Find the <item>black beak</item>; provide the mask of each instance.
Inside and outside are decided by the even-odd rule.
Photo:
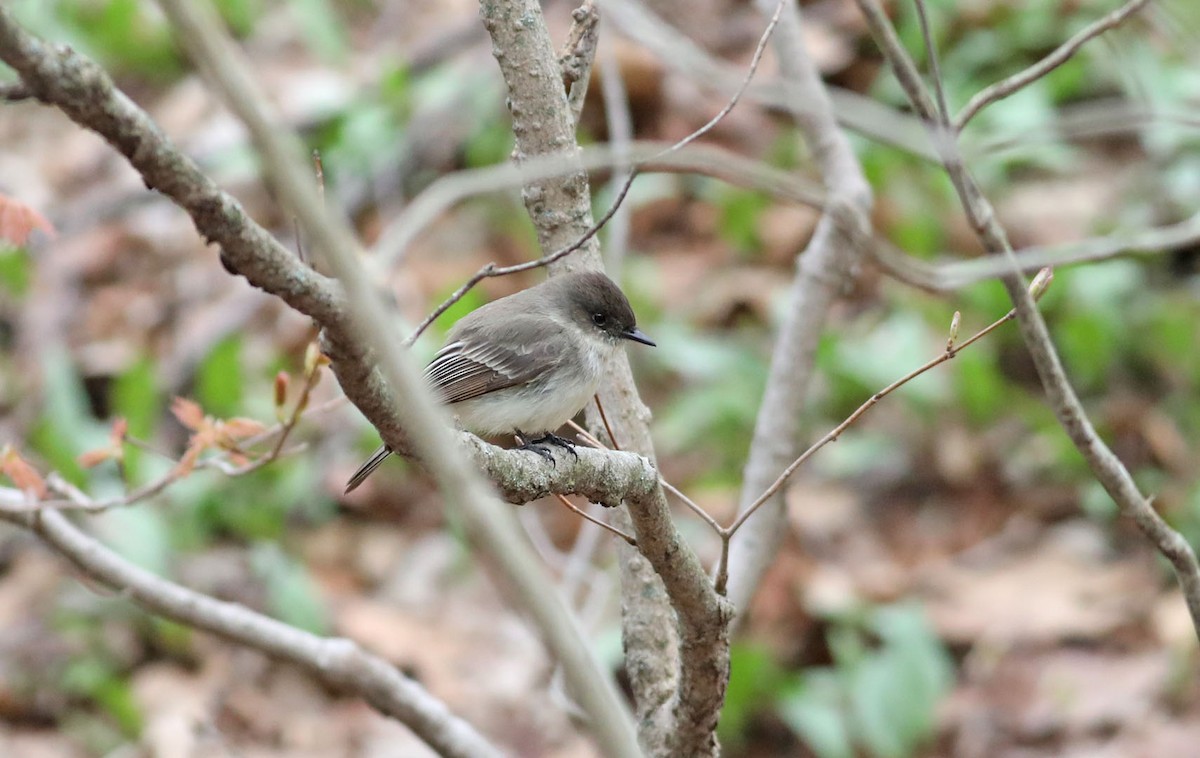
[[[652,346],[656,346],[655,342],[638,328],[634,327],[634,328],[621,332],[621,337],[647,345]]]

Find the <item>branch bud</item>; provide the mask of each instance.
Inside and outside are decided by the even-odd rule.
[[[1047,289],[1053,280],[1053,269],[1049,267],[1045,267],[1040,270],[1029,285],[1029,293],[1035,301],[1040,299]]]

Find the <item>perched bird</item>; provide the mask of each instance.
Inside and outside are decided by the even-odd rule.
[[[603,273],[590,271],[564,274],[480,307],[459,320],[447,334],[446,342],[428,365],[424,374],[440,400],[451,408],[462,428],[485,437],[515,432],[523,447],[554,461],[545,445],[572,447],[571,442],[553,433],[584,407],[598,389],[604,368],[626,339],[653,346],[654,342],[637,328],[635,315],[623,291]],[[360,485],[392,452],[386,445],[379,448],[351,477],[344,492],[348,493]]]

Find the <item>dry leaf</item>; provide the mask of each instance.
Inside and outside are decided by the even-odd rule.
[[[25,492],[32,492],[39,498],[44,498],[47,493],[45,481],[33,466],[23,459],[17,451],[10,445],[6,445],[0,453],[0,472],[4,473],[19,489]]]
[[[241,417],[236,417],[223,421],[220,425],[225,435],[232,440],[240,440],[260,434],[266,430],[266,426],[257,420]]]
[[[23,203],[0,193],[0,238],[6,239],[18,246],[23,246],[32,232],[36,230],[41,230],[49,236],[54,237],[56,233],[52,224],[39,213]]]
[[[85,452],[79,455],[76,459],[80,466],[87,468],[92,468],[112,458],[113,450],[111,446],[101,448]]]
[[[184,477],[192,472],[201,453],[207,446],[207,442],[197,437],[193,437],[189,446],[175,467],[175,475],[180,478]]]
[[[176,396],[173,401],[171,411],[184,427],[197,432],[205,423],[205,416],[200,406],[192,400]]]
[[[110,431],[109,443],[106,447],[85,452],[77,457],[77,462],[85,468],[91,468],[107,460],[123,460],[124,456],[123,446],[128,428],[127,420],[119,417],[114,422]]]

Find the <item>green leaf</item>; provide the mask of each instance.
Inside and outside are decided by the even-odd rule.
[[[855,754],[841,704],[841,693],[838,678],[831,671],[820,669],[811,669],[806,671],[800,685],[783,697],[778,705],[780,718],[793,729],[819,758],[854,758]]]
[[[725,706],[722,710],[718,730],[721,743],[733,744],[742,738],[750,718],[761,705],[772,701],[783,680],[783,673],[768,650],[744,645],[734,645],[731,651],[731,673],[726,692]]]
[[[65,350],[57,346],[49,346],[41,356],[44,382],[44,403],[41,416],[31,436],[33,445],[55,470],[77,485],[84,485],[89,477],[76,461],[77,456],[84,452],[107,444],[109,430],[92,416],[86,391]]]
[[[94,700],[114,721],[126,738],[136,738],[142,730],[142,716],[128,683],[110,663],[94,655],[72,659],[59,679],[62,690]]]
[[[18,297],[24,296],[28,290],[32,275],[30,259],[27,253],[23,248],[11,247],[4,241],[0,239],[0,285],[12,295]]]
[[[199,367],[196,386],[197,398],[206,412],[220,418],[225,418],[236,415],[242,408],[244,382],[241,357],[243,343],[240,335],[234,334],[217,343]]]
[[[143,440],[152,438],[162,411],[163,399],[158,390],[157,379],[153,363],[146,357],[134,364],[115,380],[111,392],[112,407],[115,414],[126,419],[128,423],[128,435]],[[126,474],[131,482],[145,481],[141,474],[144,451],[128,444],[124,449]]]
[[[875,657],[863,661],[851,672],[850,697],[855,727],[872,754],[884,758],[900,758],[909,754],[903,735],[902,727],[893,708],[896,703],[896,693],[902,692],[903,684],[893,663],[888,657]]]
[[[884,649],[879,657],[890,669],[889,674],[895,686],[888,696],[888,709],[893,715],[895,732],[905,746],[905,754],[910,754],[920,743],[931,735],[935,724],[936,705],[950,689],[953,682],[953,667],[949,657],[919,608],[907,604],[878,608],[871,620],[871,626],[884,641]]]

